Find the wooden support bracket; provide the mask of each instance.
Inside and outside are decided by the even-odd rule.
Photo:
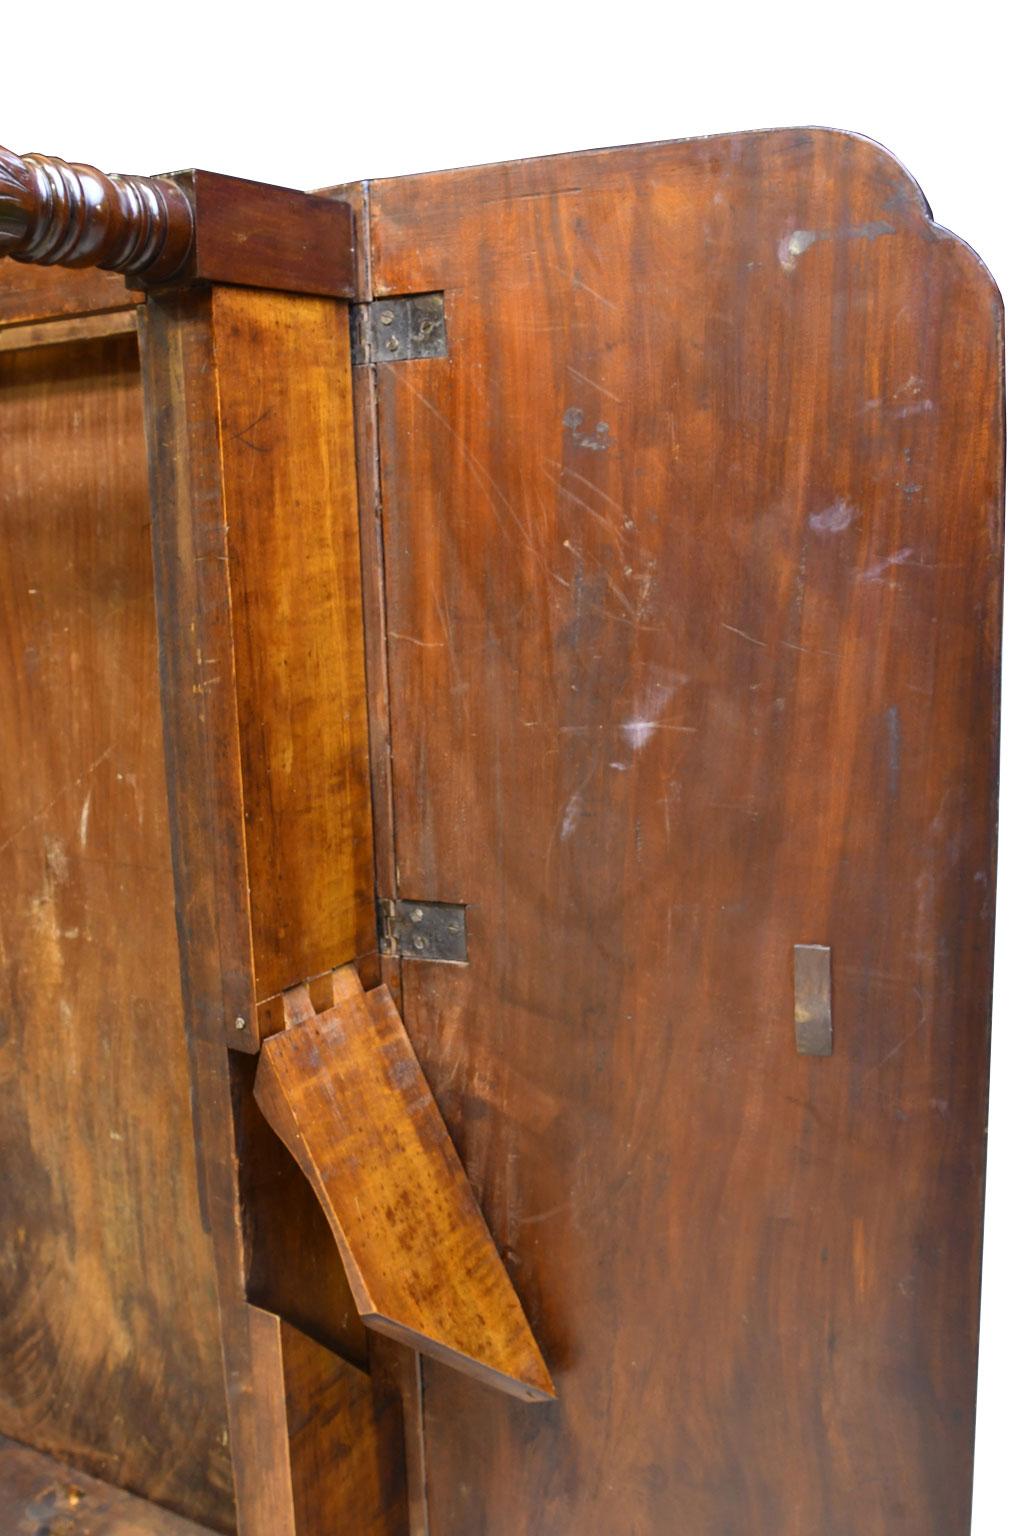
[[[309,1178],[331,1226],[362,1320],[368,1328],[396,1339],[518,1399],[543,1402],[556,1396],[550,1376],[387,987],[365,992],[353,967],[335,971],[329,996],[311,997],[305,988],[292,989],[282,1012],[283,1030],[264,1041],[254,1088],[258,1105]]]

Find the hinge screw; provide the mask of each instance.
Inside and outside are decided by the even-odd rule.
[[[422,935],[415,935],[413,939],[413,946],[417,951],[421,951],[425,948],[426,942]]]
[[[380,314],[380,323],[385,326],[390,326],[394,320],[394,315],[392,311],[386,310]]]
[[[424,914],[422,908],[417,907],[410,913],[411,921],[418,923],[422,921]]]
[[[247,1027],[245,1018],[239,1015],[235,1020],[235,1028],[239,1031],[244,1031]]]

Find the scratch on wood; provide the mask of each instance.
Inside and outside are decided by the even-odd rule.
[[[753,644],[762,648],[767,648],[766,642],[760,640],[746,632],[730,624],[723,622],[722,627]]]
[[[621,399],[611,391],[578,370],[567,364],[566,366],[567,372],[580,382],[587,385],[615,403],[621,405]]]
[[[63,787],[50,801],[12,831],[0,845],[0,853],[4,852],[23,832],[43,818],[62,798],[89,778],[111,754],[114,748],[112,743],[100,756],[95,759],[83,773]]]

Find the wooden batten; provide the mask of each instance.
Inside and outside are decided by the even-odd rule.
[[[47,266],[35,267],[7,261],[0,270],[0,335],[10,327],[77,317],[88,317],[133,308],[143,300],[143,294],[127,290],[124,278],[115,273],[93,269],[72,270]]]
[[[123,334],[134,334],[137,330],[136,312],[133,308],[99,312],[95,314],[46,320],[32,323],[0,327],[0,353],[24,351],[47,346],[65,346],[72,342],[90,341]]]
[[[220,934],[193,1027],[238,1049],[258,1049],[257,1004],[296,983],[365,954],[376,947],[358,531],[351,443],[351,406],[345,310],[329,300],[217,287],[150,301],[142,320],[163,664],[172,713],[167,732],[170,779],[180,789],[179,866],[193,915],[201,904],[210,932]]]
[[[550,1400],[555,1394],[551,1379],[388,991],[383,985],[365,995],[352,970],[336,985],[334,1005],[265,1041],[256,1078],[256,1101],[310,1179],[331,1225],[365,1326],[400,1341],[510,1395],[529,1401]]]
[[[247,1313],[254,1347],[254,1388],[271,1411],[266,1422],[271,1444],[277,1448],[276,1464],[256,1530],[277,1536],[334,1536],[349,1529],[363,1536],[401,1536],[406,1527],[400,1396],[387,1371],[360,1369],[269,1313],[250,1306]],[[264,1464],[270,1469],[276,1458],[268,1456]]]

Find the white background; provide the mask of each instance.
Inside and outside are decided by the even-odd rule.
[[[15,0],[3,22],[0,141],[19,151],[39,150],[113,169],[146,173],[192,165],[302,187],[560,151],[754,128],[815,124],[859,130],[889,147],[919,180],[938,220],[971,243],[993,271],[1008,304],[1010,467],[1004,672],[1000,883],[974,1536],[1014,1536],[1024,1528],[1019,1496],[1024,1368],[1020,1172],[1024,1125],[1024,1042],[1016,993],[1024,894],[1024,799],[1014,792],[1024,769],[1024,547],[1013,512],[1018,403],[1013,356],[1015,304],[1019,296],[1020,60],[1010,40],[1011,6],[987,0],[961,7],[794,0],[783,6],[649,4],[548,4],[313,7],[307,0],[278,7],[227,8],[188,0],[168,7],[77,5],[73,16]]]

